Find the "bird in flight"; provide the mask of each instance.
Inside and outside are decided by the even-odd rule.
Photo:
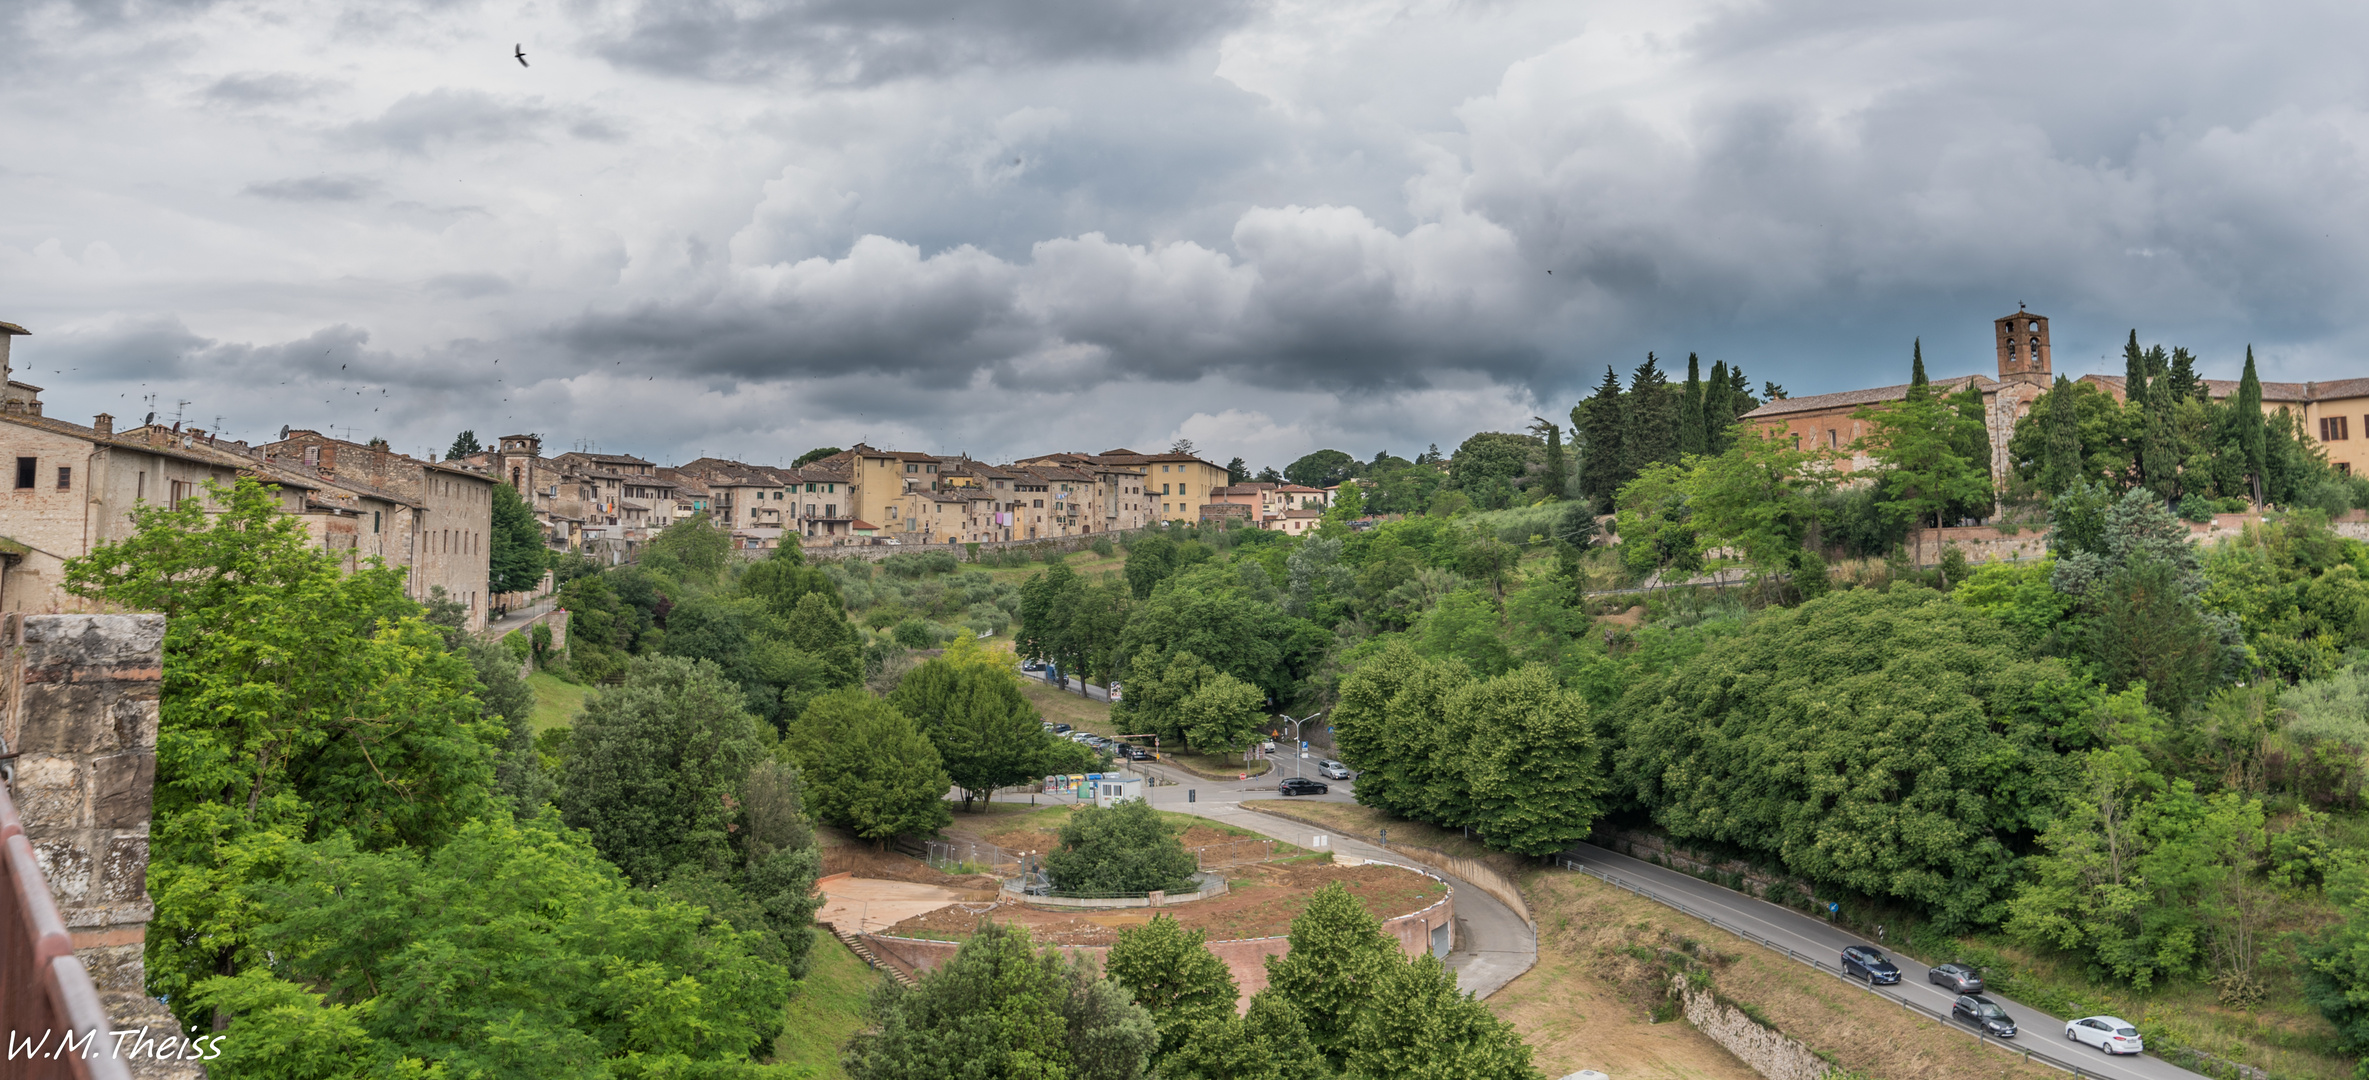
[[[514,45],[514,55],[523,68],[530,66],[527,61],[523,53],[523,46],[520,42],[519,44]]]

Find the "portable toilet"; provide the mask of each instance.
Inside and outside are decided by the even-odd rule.
[[[1123,802],[1143,799],[1143,777],[1115,774],[1105,774],[1096,778],[1094,789],[1094,802],[1097,807],[1109,808]]]

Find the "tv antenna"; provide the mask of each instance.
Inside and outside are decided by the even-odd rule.
[[[176,410],[174,414],[174,425],[177,429],[182,423],[185,411],[187,405],[192,403],[186,399],[180,399],[175,402],[176,406]]]

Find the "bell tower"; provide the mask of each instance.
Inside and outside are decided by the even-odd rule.
[[[2048,324],[2048,318],[2023,310],[2020,304],[2018,312],[1995,320],[1995,340],[1998,351],[1999,381],[2010,383],[2024,383],[2045,389],[2050,385],[2052,378]]]

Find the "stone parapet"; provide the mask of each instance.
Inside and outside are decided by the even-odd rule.
[[[80,957],[117,1027],[151,1025],[160,1035],[176,1032],[171,1016],[145,993],[144,940],[154,907],[146,889],[162,673],[163,615],[33,615],[12,613],[0,619],[0,738],[15,757],[10,785],[28,841]],[[197,1076],[197,1068],[179,1063],[141,1062],[132,1068],[135,1076]]]

